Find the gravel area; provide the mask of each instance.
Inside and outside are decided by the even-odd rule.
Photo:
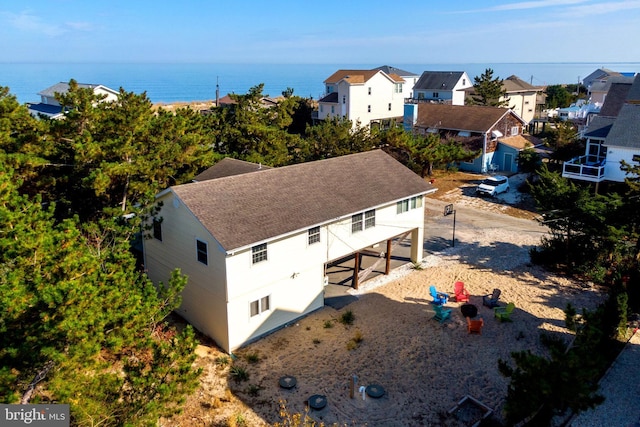
[[[640,381],[638,368],[640,364],[640,332],[636,330],[624,349],[618,357],[600,383],[600,392],[605,398],[605,402],[593,409],[580,414],[569,423],[571,427],[594,427],[609,426],[636,427],[640,426]]]

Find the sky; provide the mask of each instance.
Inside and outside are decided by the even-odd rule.
[[[439,63],[640,62],[640,0],[620,1],[582,0],[482,1],[405,0],[398,2],[374,0],[322,0],[314,2],[299,0],[35,0],[0,0],[0,62],[158,62],[320,64],[329,63],[400,63],[404,64]]]

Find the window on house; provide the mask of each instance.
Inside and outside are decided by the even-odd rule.
[[[371,105],[368,105],[367,109],[370,114],[371,111]]]
[[[511,128],[511,135],[517,135],[519,132],[519,127],[517,126],[515,126]]]
[[[162,227],[161,225],[162,221],[158,219],[154,218],[153,221],[153,237],[158,240],[162,242]]]
[[[395,83],[394,86],[394,92],[397,93],[402,93],[403,84],[401,83]]]
[[[255,264],[267,260],[267,245],[268,244],[265,243],[258,245],[252,247],[252,263]]]
[[[334,106],[331,106],[331,114],[334,114],[335,113],[335,109]]]
[[[425,94],[421,92],[420,92],[416,95],[418,95],[418,99],[423,99],[425,98]]]
[[[390,102],[388,105],[388,111],[391,111],[392,107],[392,105]]]
[[[346,104],[346,95],[343,95],[342,101],[343,99],[343,104]]]
[[[318,226],[319,227],[314,227],[309,229],[308,232],[308,243],[309,245],[320,242],[320,227]]]
[[[529,103],[529,101],[525,101],[525,105],[528,105]]]
[[[352,215],[352,233],[355,233],[363,230],[363,215],[364,214],[360,213],[358,214]]]
[[[405,199],[407,200],[404,200],[397,202],[397,213],[400,214],[408,211],[409,209],[409,199]]]
[[[422,196],[415,196],[417,197],[413,197],[410,199],[411,209],[421,208],[422,206],[423,200]]]
[[[375,227],[375,208],[374,210],[370,210],[365,212],[365,220],[364,225],[365,229]]]
[[[196,239],[197,260],[202,263],[206,265],[208,265],[208,246],[206,242]]]
[[[433,92],[432,97],[435,98],[439,98],[439,93],[437,92]]]
[[[323,106],[322,103],[319,107],[320,112],[323,112]]]
[[[462,85],[466,85],[466,79],[463,79],[462,84]]]
[[[250,302],[250,313],[251,317],[253,317],[270,310],[270,296],[266,296],[260,299]]]
[[[333,92],[333,86],[327,86],[327,92],[328,94]]]
[[[372,89],[371,91],[371,87],[368,87],[368,95],[371,95]]]

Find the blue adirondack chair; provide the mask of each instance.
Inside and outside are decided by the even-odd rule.
[[[498,301],[501,293],[500,289],[494,289],[492,294],[483,296],[483,305],[488,306],[486,307],[492,308],[496,307],[499,305]]]
[[[433,318],[441,323],[445,322],[449,317],[450,319],[451,311],[453,310],[444,308],[440,305],[435,305],[434,308],[435,314]]]
[[[440,305],[447,303],[449,296],[447,293],[437,291],[435,286],[431,285],[433,286],[430,286],[430,293],[433,299],[433,304]]]

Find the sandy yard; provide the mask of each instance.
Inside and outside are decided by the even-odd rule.
[[[236,352],[228,366],[219,363],[226,355],[205,338],[199,347],[197,365],[204,369],[200,388],[189,398],[183,414],[161,423],[165,426],[222,426],[231,425],[264,426],[280,421],[279,408],[284,401],[290,413],[305,413],[310,396],[319,395],[326,398],[327,405],[319,410],[308,410],[308,416],[327,425],[386,426],[466,425],[447,411],[468,394],[490,407],[499,420],[509,381],[498,373],[498,359],[511,360],[510,352],[522,350],[544,353],[538,337],[542,331],[571,339],[565,327],[563,309],[569,301],[576,307],[595,308],[602,296],[598,289],[547,272],[529,263],[528,250],[537,244],[539,237],[509,232],[499,228],[490,228],[472,236],[460,236],[474,242],[426,256],[421,270],[407,266],[394,270],[390,276],[382,276],[363,283],[358,291],[352,291],[359,299],[340,310],[326,307]],[[484,322],[482,335],[469,335],[459,303],[450,300],[445,307],[452,310],[450,319],[441,324],[433,319],[434,311],[428,287],[433,284],[440,291],[452,293],[455,281],[464,281]],[[474,185],[475,175],[457,174],[435,178],[440,190],[436,197],[449,202],[477,204],[478,208],[503,210],[505,206],[520,217],[534,217],[532,212],[508,207],[503,201],[518,204],[521,200],[474,200],[460,184]],[[482,305],[482,295],[489,294],[496,287],[502,291],[500,301],[516,303],[511,322],[502,323],[495,319],[492,310]],[[381,386],[385,393],[381,398],[361,397],[360,386]],[[231,365],[249,374],[247,381],[235,382],[230,376]],[[278,380],[285,376],[295,376],[296,386],[290,389],[282,388]],[[354,322],[347,326],[339,321],[347,310],[353,314]],[[351,380],[356,376],[355,396],[351,398]],[[508,253],[496,254],[497,247],[508,248]],[[513,191],[505,197],[516,197]]]

